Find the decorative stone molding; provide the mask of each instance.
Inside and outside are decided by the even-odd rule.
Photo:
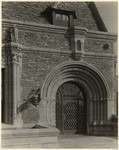
[[[3,23],[3,27],[7,27],[6,28],[10,26],[10,24],[12,28],[14,24],[17,24],[17,28],[23,30],[23,31],[26,30],[36,31],[36,32],[40,30],[42,30],[44,33],[44,29],[43,31],[44,28],[46,32],[63,33],[61,32],[65,33],[66,33],[66,32],[68,29],[68,27],[58,26],[56,26],[44,24],[30,22],[16,21],[18,20],[4,19],[4,18],[2,19]],[[89,38],[107,39],[108,36],[108,40],[112,40],[116,42],[117,38],[117,36],[118,35],[107,32],[95,31],[92,31],[87,29],[87,28],[76,26],[70,28],[71,30],[74,29],[77,36],[78,35],[83,35]]]
[[[19,64],[21,62],[20,58],[21,60],[22,54],[16,53],[12,53],[11,56],[11,62],[17,64]]]
[[[14,23],[13,28],[12,27],[10,31],[11,37],[11,41],[17,43],[18,41],[18,28],[16,27],[16,23],[15,25]]]
[[[87,106],[91,106],[87,108],[89,112],[88,116],[87,115],[88,121],[89,123],[90,121],[90,119],[94,121],[97,120],[94,115],[96,113],[100,113],[101,109],[102,111],[103,109],[104,106],[103,116],[103,121],[105,122],[107,119],[107,106],[108,98],[110,98],[110,93],[108,85],[105,79],[101,73],[98,70],[91,66],[85,63],[81,62],[78,62],[70,61],[68,62],[63,63],[56,68],[53,69],[53,70],[47,77],[43,84],[41,91],[41,96],[43,100],[41,100],[41,103],[45,104],[43,112],[45,111],[45,113],[43,113],[43,117],[41,114],[41,118],[44,118],[45,122],[45,123],[52,124],[54,127],[55,123],[55,117],[56,119],[55,112],[55,107],[56,101],[54,100],[56,96],[56,93],[58,89],[63,83],[70,82],[75,82],[81,86],[85,89],[88,96],[87,102]],[[96,110],[92,110],[96,107],[100,108]],[[98,118],[98,122],[101,121],[102,118]],[[89,116],[90,114],[93,116]],[[104,105],[103,108],[102,105]],[[45,98],[45,102],[44,100]]]
[[[21,94],[20,96],[21,90],[20,83],[22,67],[22,50],[21,52],[22,46],[18,44],[18,28],[17,30],[16,25],[14,25],[11,29],[10,31],[11,35],[11,43],[8,43],[4,45],[5,50],[7,58],[7,65],[6,71],[8,76],[7,77],[7,91],[9,91],[7,96],[6,97],[6,101],[8,101],[10,107],[6,109],[9,112],[7,117],[10,118],[7,120],[9,120],[8,122],[13,124],[16,125],[16,117],[14,117],[15,116],[17,116],[17,101],[18,103],[21,99]],[[13,118],[12,117],[13,115]]]
[[[75,47],[77,48],[75,48],[77,53],[81,51],[82,52],[84,52],[84,36],[80,37],[76,37],[75,40]],[[78,48],[78,44],[79,40],[81,45],[80,46],[80,51]]]
[[[67,62],[61,64],[57,67],[52,70],[50,74],[49,72],[49,74],[44,82],[42,87],[41,90],[41,97],[43,98],[47,97],[46,98],[48,97],[46,96],[47,94],[44,94],[48,92],[47,89],[46,85],[47,86],[49,86],[49,82],[51,85],[51,80],[52,78],[53,80],[54,75],[56,78],[54,78],[55,79],[57,78],[57,79],[62,79],[57,77],[59,76],[61,74],[63,78],[66,76],[63,76],[63,71],[64,73],[69,71],[66,70],[69,69],[74,72],[73,69],[77,69],[77,71],[80,71],[80,65],[86,67],[90,68],[92,70],[99,75],[99,76],[104,83],[106,87],[108,95],[109,98],[110,96],[110,92],[109,87],[107,83],[107,82],[104,77],[99,70],[98,70],[94,67],[86,63],[82,62],[67,61]],[[59,72],[60,72],[58,76],[56,75],[58,71]],[[83,72],[86,71],[84,68]],[[52,82],[54,85],[55,83],[56,82]],[[89,72],[87,72],[88,74],[89,76]],[[70,66],[74,65],[73,66],[73,67]],[[52,97],[53,99],[55,98],[53,97]],[[51,87],[50,90],[52,89]],[[52,95],[50,92],[49,93]],[[50,96],[49,98],[51,98]],[[55,86],[54,87],[55,89]]]
[[[18,45],[19,46],[15,48],[19,50],[21,49],[21,52],[29,52],[27,53],[31,52],[30,53],[34,52],[41,53],[55,54],[60,55],[58,54],[69,55],[70,56],[71,55],[71,51],[66,51],[56,50],[43,48],[35,47],[29,47]],[[90,57],[104,59],[115,59],[118,57],[116,55],[112,54],[102,53],[104,54],[99,53],[87,52],[79,52],[75,54],[80,55],[82,55],[82,57]],[[1,46],[3,47],[6,45]]]

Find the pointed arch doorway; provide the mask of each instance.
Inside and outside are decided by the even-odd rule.
[[[77,84],[78,83],[72,82],[65,82],[67,83],[63,83],[58,89],[56,95],[56,126],[61,132],[62,133],[86,133],[87,127],[87,104],[86,95],[82,87]]]

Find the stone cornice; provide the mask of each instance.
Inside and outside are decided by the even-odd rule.
[[[28,47],[22,46],[18,44],[18,45],[21,49],[21,53],[25,52],[36,53],[43,53],[56,54],[54,55],[58,54],[59,56],[59,54],[66,55],[70,55],[73,53],[70,51],[65,51],[61,50],[49,49],[41,48],[35,47],[37,48],[32,47]],[[115,59],[117,58],[117,56],[113,54],[99,53],[85,52],[76,52],[76,55],[82,55],[84,57],[89,57],[100,58]],[[6,45],[4,44],[1,46],[3,47]],[[12,44],[12,47],[14,45],[15,46],[17,45]],[[9,44],[8,45],[9,47]]]
[[[13,26],[15,23],[18,29],[19,30],[23,30],[27,31],[28,30],[36,32],[38,31],[45,32],[54,33],[59,34],[57,33],[66,34],[72,34],[72,32],[76,35],[83,35],[88,38],[94,38],[98,39],[113,40],[115,43],[117,39],[117,35],[113,33],[99,31],[95,31],[89,30],[86,28],[76,26],[68,28],[69,27],[57,26],[47,24],[43,24],[30,22],[26,22],[14,20],[6,19],[2,19],[2,27],[6,27],[6,28],[10,27],[14,27]],[[68,31],[70,32],[67,32]]]
[[[95,31],[89,30],[86,28],[76,26],[74,27],[70,30],[74,31],[74,34],[77,35],[83,35],[87,38],[92,38],[101,39],[102,40],[103,39],[108,40],[112,40],[116,42],[117,40],[117,34],[113,33],[99,31]]]
[[[12,25],[16,24],[16,25],[19,30],[23,30],[27,31],[31,30],[30,31],[38,32],[37,31],[45,32],[49,32],[62,33],[63,34],[67,32],[68,28],[69,27],[57,26],[47,24],[43,24],[31,22],[26,22],[14,20],[6,19],[2,19],[2,27],[7,27],[5,28],[12,27],[14,26]]]

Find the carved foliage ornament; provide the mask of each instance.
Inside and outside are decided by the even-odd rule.
[[[9,64],[10,62],[18,64],[20,63],[22,56],[22,54],[20,53],[13,53],[10,55],[8,55],[8,60]]]

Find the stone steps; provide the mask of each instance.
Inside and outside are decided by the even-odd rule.
[[[59,148],[58,142],[58,138],[59,132],[56,128],[45,128],[41,129],[7,129],[2,130],[2,139],[1,144],[2,142],[2,148]]]

